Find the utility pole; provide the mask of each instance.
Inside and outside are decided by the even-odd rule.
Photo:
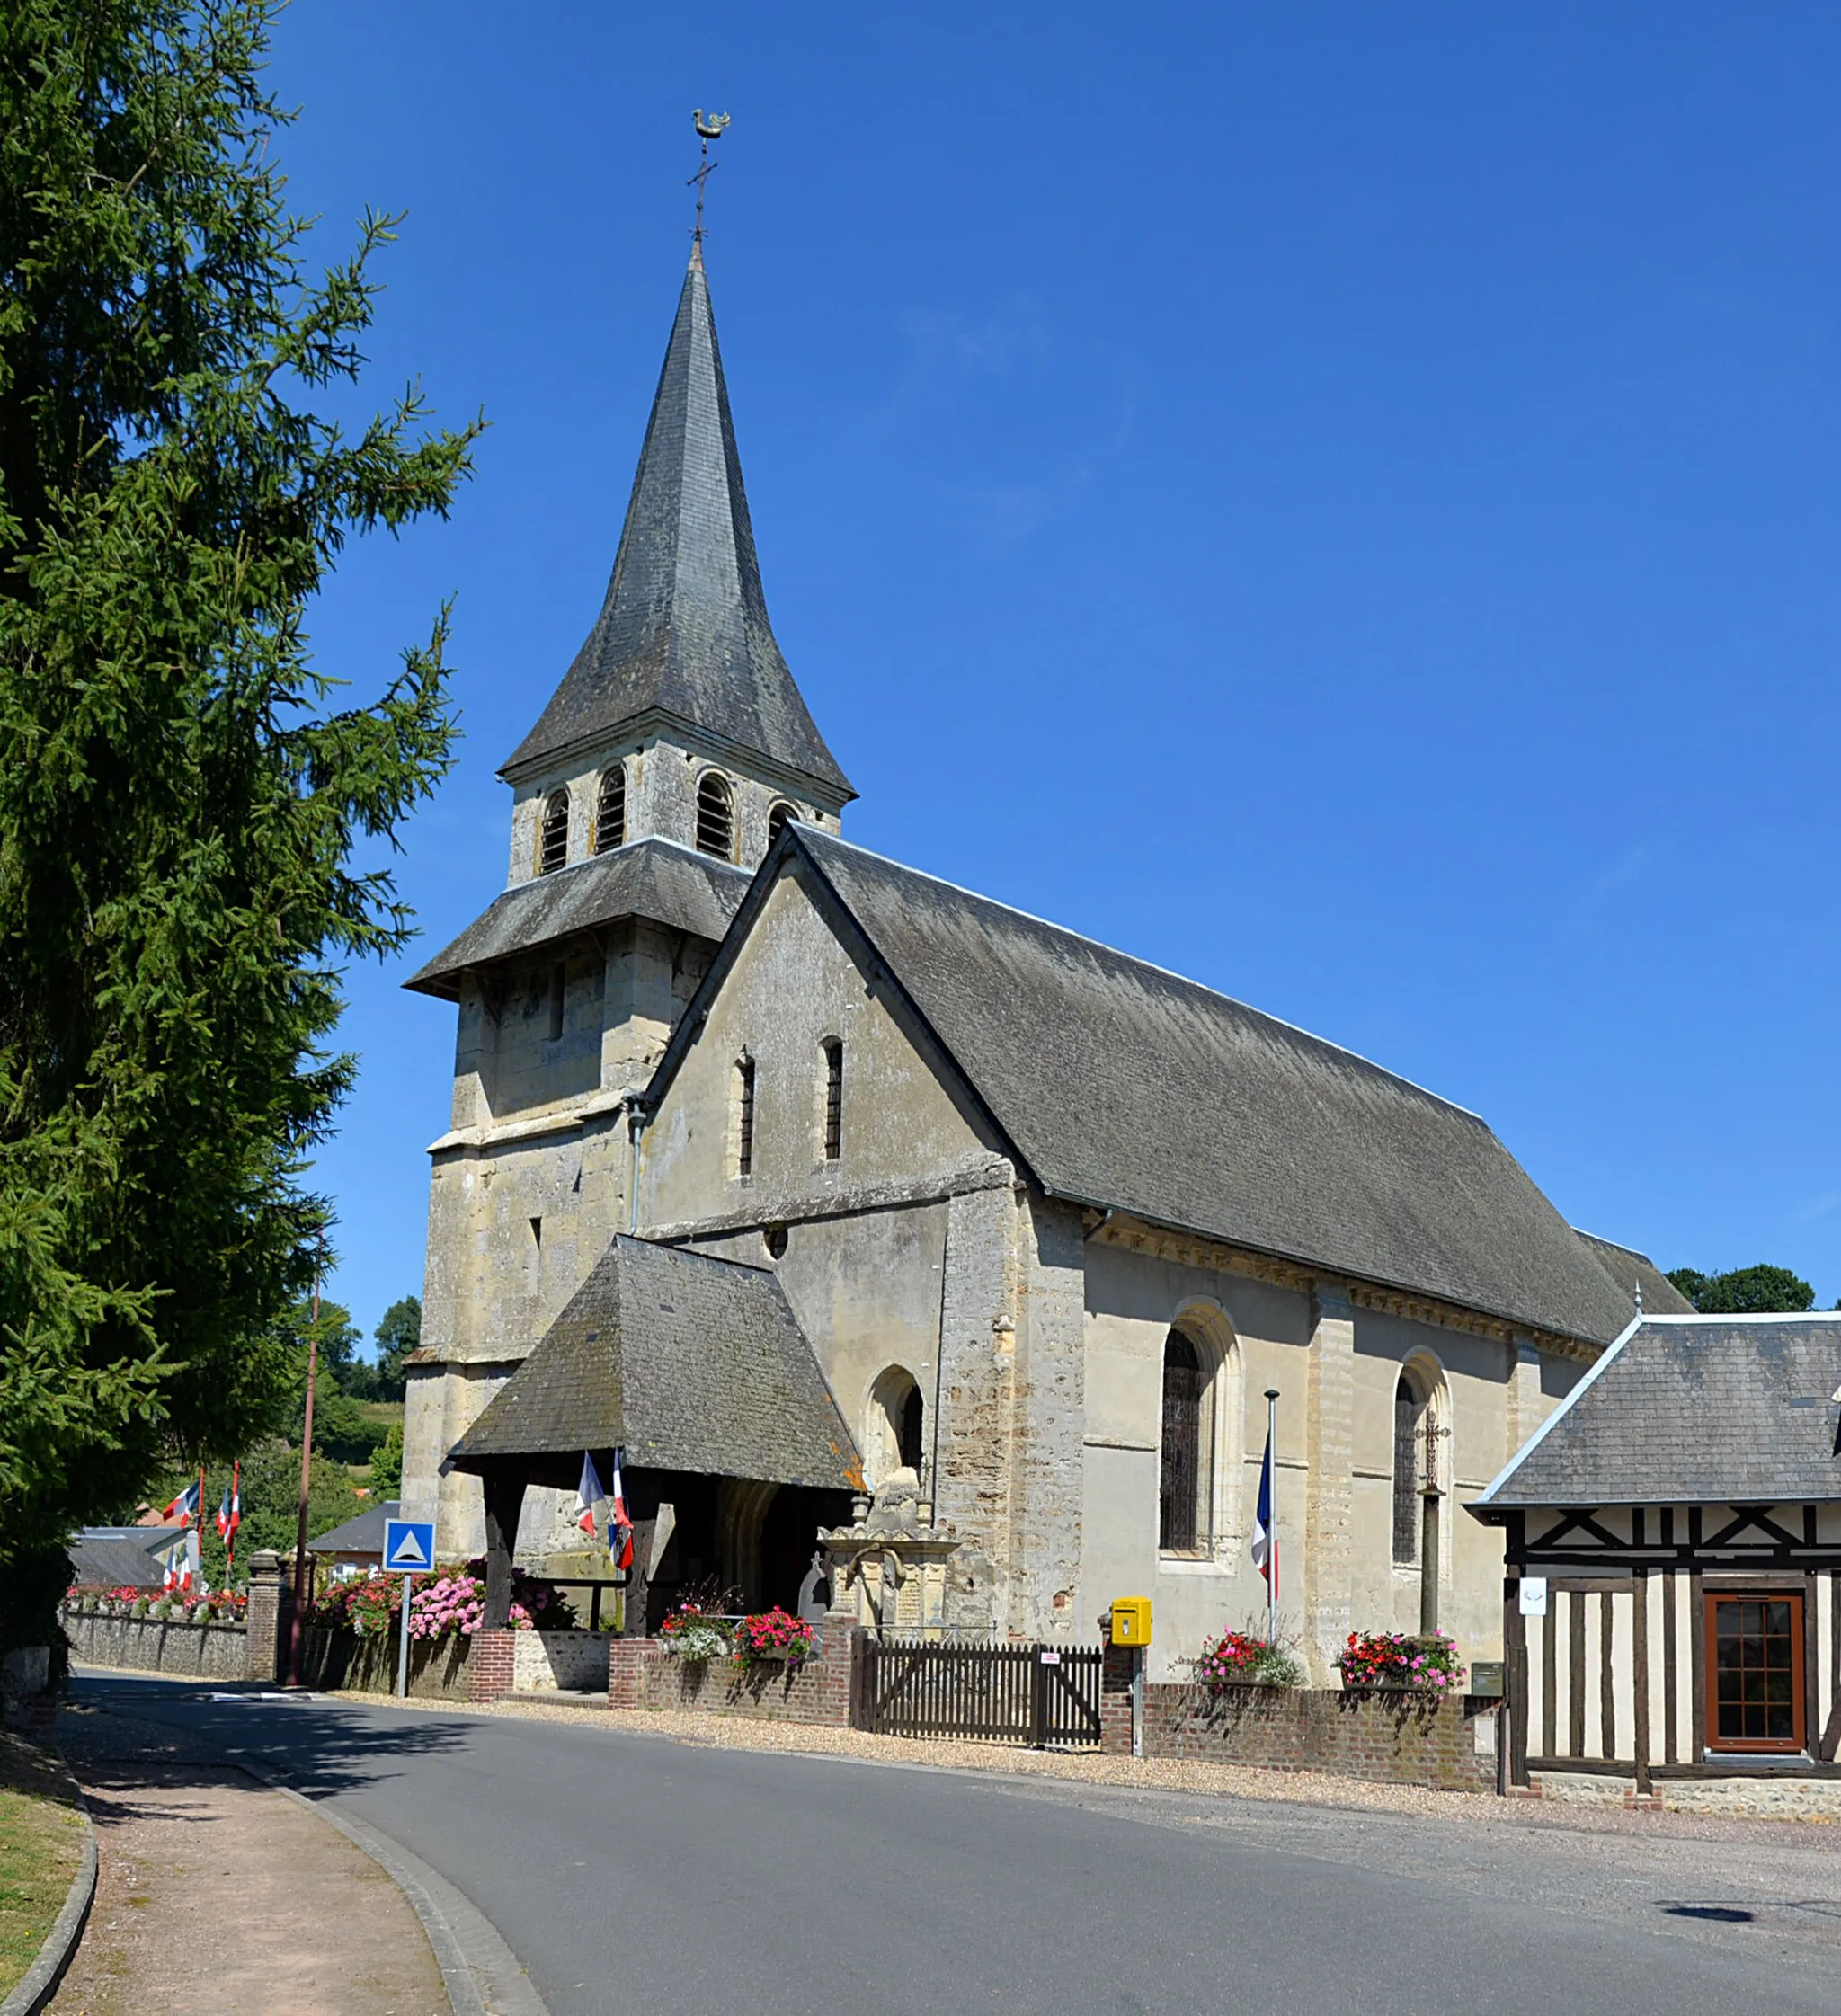
[[[294,1596],[289,1636],[289,1685],[300,1686],[306,1607],[308,1602],[307,1554],[312,1436],[316,1366],[317,1334],[320,1318],[320,1286],[324,1256],[324,1230],[318,1234],[309,1337],[309,1352],[305,1403],[294,1572]]]

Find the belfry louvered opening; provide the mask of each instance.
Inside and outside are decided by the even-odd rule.
[[[698,851],[726,862],[734,858],[734,818],[732,792],[725,779],[713,771],[705,775],[698,786],[696,813],[696,844]]]
[[[601,776],[597,800],[593,851],[597,854],[609,852],[625,844],[627,824],[627,783],[624,764],[609,767]]]
[[[538,866],[538,875],[547,875],[567,865],[570,795],[565,788],[551,793],[545,804],[541,823]]]

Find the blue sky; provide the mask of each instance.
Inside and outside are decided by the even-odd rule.
[[[1675,1266],[1782,1262],[1841,1295],[1837,924],[1841,323],[1834,9],[1665,5],[659,9],[298,3],[280,25],[274,82],[304,112],[280,150],[330,259],[364,205],[408,209],[372,344],[378,399],[416,373],[443,416],[493,422],[452,522],[354,547],[314,617],[320,662],[369,695],[450,592],[464,740],[456,773],[406,830],[399,878],[426,935],[394,968],[353,970],[344,1032],[363,1076],[317,1176],[341,1212],[334,1292],[365,1327],[422,1280],[427,1144],[447,1123],[452,1011],[397,984],[502,886],[509,795],[494,774],[563,672],[600,605],[687,249],[695,104],[734,115],[711,188],[709,270],[775,629],[823,732],[860,791],[848,837],[1172,967],[1355,1049],[1484,1115],[1563,1212]]]

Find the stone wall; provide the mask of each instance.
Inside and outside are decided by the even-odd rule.
[[[303,1635],[302,1681],[307,1687],[321,1691],[341,1690],[390,1694],[395,1692],[399,1647],[396,1633],[360,1635],[349,1630],[310,1626]],[[456,1637],[435,1642],[411,1640],[407,1692],[413,1698],[467,1699],[470,1639]]]
[[[603,1692],[608,1683],[609,1634],[583,1631],[545,1632],[532,1630],[517,1633],[514,1649],[514,1686],[518,1692]]]
[[[822,1639],[817,1656],[797,1665],[766,1665],[742,1670],[726,1662],[688,1663],[669,1654],[657,1639],[616,1639],[610,1642],[608,1681],[609,1707],[688,1710],[760,1719],[844,1727],[851,1726],[858,1631],[831,1625]]]
[[[137,1671],[241,1682],[245,1677],[247,1634],[243,1625],[203,1624],[89,1613],[65,1609],[59,1618],[70,1643],[72,1662]]]
[[[1144,1688],[1143,1755],[1324,1773],[1453,1790],[1495,1792],[1497,1786],[1498,1700],[1475,1697],[1427,1698],[1399,1690],[1344,1691],[1238,1686],[1214,1691],[1181,1684],[1148,1683]],[[1109,1650],[1106,1665],[1102,1747],[1111,1754],[1131,1754],[1129,1656]]]

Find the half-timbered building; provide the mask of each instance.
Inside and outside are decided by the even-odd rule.
[[[1505,1537],[1504,1629],[1509,1777],[1524,1786],[1547,1773],[1621,1776],[1641,1795],[1660,1779],[1768,1772],[1810,1777],[1837,1775],[1841,1689],[1841,1316],[1639,1316],[1469,1510]]]

